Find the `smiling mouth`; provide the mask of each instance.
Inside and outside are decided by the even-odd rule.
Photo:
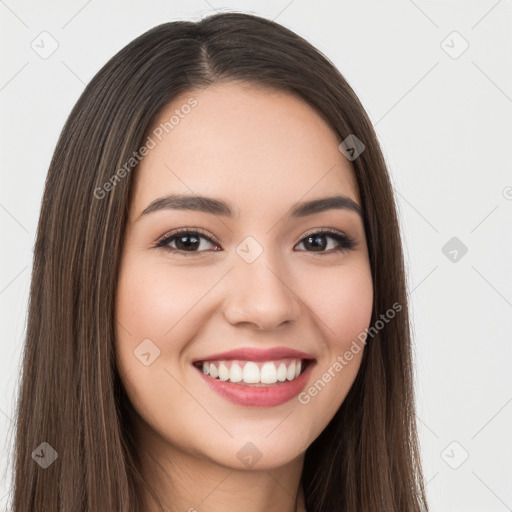
[[[294,380],[299,377],[314,360],[309,359],[289,358],[265,361],[233,360],[197,361],[193,364],[198,370],[214,379],[244,386],[262,387],[277,386]]]

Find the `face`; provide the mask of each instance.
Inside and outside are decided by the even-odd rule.
[[[148,149],[136,171],[118,283],[116,306],[116,358],[123,385],[137,415],[137,430],[157,454],[177,452],[231,468],[247,468],[256,460],[258,469],[274,468],[299,458],[331,420],[346,396],[358,372],[364,350],[354,350],[354,341],[369,324],[372,310],[372,281],[358,190],[352,165],[338,149],[341,140],[306,102],[288,93],[266,91],[246,84],[224,83],[185,93],[164,109],[145,142]],[[337,196],[344,198],[335,207],[294,211],[306,202]],[[202,196],[216,200],[198,210],[199,201],[187,204],[160,200],[171,195]]]

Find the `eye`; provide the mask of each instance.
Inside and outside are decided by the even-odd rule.
[[[307,235],[298,245],[304,244],[304,246],[308,246],[312,248],[312,251],[307,252],[317,252],[330,254],[334,252],[344,252],[349,251],[354,248],[357,244],[355,240],[340,231],[329,228],[323,228],[323,229]],[[329,238],[335,240],[334,251],[330,250],[329,253],[325,250],[329,244],[324,241]],[[336,244],[337,243],[338,247],[336,250]]]
[[[197,228],[182,228],[166,235],[155,243],[154,247],[159,247],[171,252],[182,254],[186,256],[201,252],[203,252],[205,244],[201,242],[206,240],[206,245],[213,244],[218,246],[212,238],[203,233],[201,229]],[[202,248],[203,250],[199,251],[198,248]]]

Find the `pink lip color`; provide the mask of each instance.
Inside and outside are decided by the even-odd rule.
[[[246,386],[225,381],[221,381],[203,373],[201,369],[196,368],[209,387],[220,395],[232,402],[238,405],[262,407],[270,407],[279,405],[286,402],[299,394],[304,387],[308,379],[312,367],[314,366],[313,361],[309,361],[308,365],[302,374],[294,380],[272,385],[258,387],[254,386]]]
[[[284,347],[276,347],[271,349],[263,349],[251,348],[237,349],[207,356],[203,358],[197,358],[192,362],[216,360],[231,360],[233,359],[251,361],[267,361],[287,358],[306,359],[314,359],[312,355],[292,349]]]

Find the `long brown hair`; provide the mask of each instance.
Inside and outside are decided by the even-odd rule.
[[[135,166],[115,175],[141,146],[147,131],[162,108],[180,94],[216,82],[236,80],[297,94],[321,114],[342,140],[354,133],[366,148],[352,163],[360,192],[374,288],[374,300],[371,326],[395,303],[402,306],[400,313],[367,342],[358,376],[335,417],[306,451],[302,480],[308,512],[418,512],[427,510],[416,428],[411,341],[401,240],[392,190],[384,158],[370,120],[354,92],[334,65],[308,42],[275,22],[244,13],[221,13],[196,22],[166,22],[142,34],[111,58],[89,83],[73,109],[61,133],[48,171],[35,245],[28,318],[15,427],[13,512],[134,512],[141,509],[143,491],[150,488],[143,479],[129,421],[130,404],[122,387],[114,359],[116,284]],[[36,462],[37,457],[47,458],[58,456],[46,469]]]

